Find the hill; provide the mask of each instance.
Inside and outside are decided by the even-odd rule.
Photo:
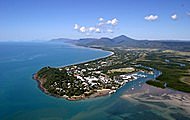
[[[180,41],[164,40],[160,41],[150,40],[136,40],[131,38],[124,35],[119,36],[114,38],[113,39],[104,37],[99,39],[93,38],[87,38],[76,40],[61,38],[52,40],[50,41],[57,42],[63,42],[70,43],[82,46],[95,47],[114,47],[131,48],[150,48],[163,49],[167,49],[183,51],[190,51],[190,41]]]

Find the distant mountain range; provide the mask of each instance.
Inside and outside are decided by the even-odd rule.
[[[70,43],[82,46],[95,47],[115,47],[132,48],[149,48],[166,49],[176,50],[185,51],[190,51],[190,41],[182,41],[164,40],[160,41],[154,40],[136,40],[128,37],[124,35],[119,36],[114,38],[113,39],[104,37],[99,39],[91,38],[87,38],[76,40],[63,38],[55,39],[51,40],[51,42],[61,42]]]

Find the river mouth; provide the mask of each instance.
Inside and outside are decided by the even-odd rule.
[[[148,117],[164,119],[175,119],[186,120],[190,118],[190,94],[166,88],[164,89],[152,86],[149,85],[144,82],[151,79],[154,79],[160,75],[161,75],[161,71],[154,70],[154,75],[150,76],[148,76],[145,81],[144,79],[143,81],[139,80],[138,82],[132,84],[132,87],[126,90],[121,94],[120,98],[127,101],[132,104],[134,104],[137,106],[132,109],[138,109],[136,115],[130,114],[126,114],[126,110],[125,112],[119,111],[122,112],[116,115],[123,116],[127,116],[125,117],[129,119],[132,118],[138,118],[139,113],[146,115],[145,111],[151,111]],[[163,111],[167,111],[164,114]]]
[[[147,79],[143,81],[143,83],[140,82],[134,84],[134,86],[130,89],[129,89],[122,93],[122,94],[120,97],[120,98],[125,100],[132,104],[136,104],[137,108],[139,107],[139,108],[143,107],[143,110],[140,109],[139,112],[141,111],[143,114],[145,110],[150,110],[150,116],[152,114],[158,118],[163,119],[176,119],[185,120],[189,119],[190,115],[190,94],[166,88],[164,89],[148,85],[149,84],[144,83],[144,82],[148,80],[148,77]],[[155,70],[154,75],[149,77],[150,80],[151,77],[155,78],[162,74],[161,73],[160,71]],[[127,118],[134,117],[132,114],[131,117],[128,113]],[[124,114],[127,115],[125,113],[121,113],[120,115]],[[163,111],[168,111],[164,113],[163,112]]]

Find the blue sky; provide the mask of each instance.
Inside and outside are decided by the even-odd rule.
[[[0,0],[0,41],[11,40],[48,40],[54,38],[78,38],[93,37],[97,38],[104,37],[114,37],[123,34],[136,39],[143,39],[184,40],[190,40],[190,0]]]

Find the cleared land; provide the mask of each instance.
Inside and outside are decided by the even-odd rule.
[[[108,73],[120,72],[131,73],[129,72],[134,72],[136,70],[134,68],[130,67],[126,68],[122,68],[109,70],[108,69]]]

